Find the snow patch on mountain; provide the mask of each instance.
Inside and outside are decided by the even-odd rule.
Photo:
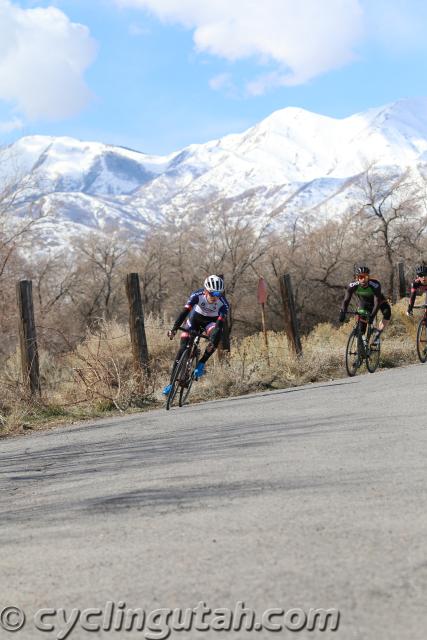
[[[262,121],[241,134],[233,134],[202,144],[194,144],[167,156],[155,156],[120,147],[62,137],[33,136],[24,138],[0,150],[0,184],[16,184],[16,213],[22,215],[29,202],[39,202],[46,217],[46,238],[49,228],[55,243],[66,244],[74,227],[76,234],[91,230],[104,234],[119,230],[136,239],[164,219],[186,219],[190,214],[199,216],[221,202],[234,215],[250,215],[261,218],[278,213],[278,222],[287,214],[339,215],[354,202],[353,182],[372,162],[394,172],[403,171],[407,166],[425,173],[427,157],[427,97],[397,102],[340,119],[315,114],[300,108],[290,107],[276,111]]]

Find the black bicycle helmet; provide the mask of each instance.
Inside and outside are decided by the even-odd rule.
[[[355,275],[366,274],[370,274],[370,268],[365,265],[361,265],[355,268]]]
[[[418,265],[415,270],[416,272],[417,277],[426,277],[427,275],[427,265],[425,264],[420,264],[422,265]]]

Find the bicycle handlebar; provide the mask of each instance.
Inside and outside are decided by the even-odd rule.
[[[199,336],[200,337],[206,340],[209,340],[208,336],[204,335],[204,330],[193,330],[183,327],[178,327],[178,330],[188,333],[190,336],[195,337]]]
[[[425,309],[427,308],[427,304],[422,304],[424,305],[415,305],[414,304],[413,309]]]
[[[365,322],[369,325],[373,327],[375,319],[374,317],[371,321],[370,318],[370,314],[369,312],[362,309],[360,310],[347,310],[345,313],[349,315],[354,315],[359,317],[361,321]]]
[[[357,311],[352,310],[344,312],[349,315],[357,315],[359,316],[368,318],[370,314],[368,313],[370,312]]]

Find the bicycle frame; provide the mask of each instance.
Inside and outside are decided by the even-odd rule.
[[[172,375],[171,389],[168,395],[166,403],[167,410],[172,406],[179,388],[179,407],[183,406],[189,394],[194,377],[194,369],[197,364],[200,353],[199,344],[201,339],[210,340],[204,333],[204,330],[194,331],[184,327],[179,327],[180,331],[185,332],[189,334],[189,340],[184,350],[181,355]]]
[[[192,362],[193,358],[199,355],[199,346],[200,340],[204,337],[207,339],[209,339],[203,335],[204,332],[197,331],[193,331],[180,327],[179,330],[189,333],[189,341],[184,352],[188,354],[187,359],[185,370],[185,376],[180,376],[180,381],[181,386],[185,386],[189,381],[192,372],[188,370],[188,365]]]
[[[198,349],[201,339],[207,340],[208,342],[209,338],[205,333],[205,329],[196,331],[183,327],[179,327],[179,330],[183,332],[188,333],[190,338],[186,349],[190,350],[191,356]]]
[[[377,369],[379,363],[380,349],[380,342],[374,346],[371,343],[371,337],[375,328],[373,323],[368,320],[369,312],[360,309],[356,311],[353,310],[347,311],[347,314],[356,316],[356,322],[352,329],[348,339],[346,351],[346,368],[349,376],[354,376],[364,361],[366,361],[366,365],[369,372],[372,373]],[[362,324],[367,324],[366,334],[362,330]],[[352,351],[355,338],[357,351]],[[357,357],[352,362],[352,356]],[[365,334],[365,341],[363,338]]]
[[[352,330],[356,331],[357,330],[361,337],[366,336],[366,343],[368,343],[373,331],[374,327],[373,322],[369,322],[368,314],[361,313],[361,309],[356,311],[350,311],[346,313],[356,316],[356,321]],[[364,341],[362,339],[362,345],[365,356],[366,354],[366,350]],[[362,326],[364,323],[367,327],[366,328],[366,333],[362,331]]]
[[[417,305],[412,308],[417,309],[424,309],[424,315],[420,318],[417,329],[416,344],[417,353],[420,361],[424,364],[427,360],[427,303],[422,305]]]

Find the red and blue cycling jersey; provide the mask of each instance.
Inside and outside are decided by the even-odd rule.
[[[427,293],[427,285],[423,284],[422,279],[417,277],[411,284],[411,288],[409,304],[408,309],[412,310],[415,303],[416,296],[422,295],[423,293]],[[427,301],[427,296],[426,299]]]
[[[203,324],[215,321],[222,322],[227,316],[229,309],[229,304],[224,295],[217,297],[213,302],[209,302],[206,296],[206,290],[202,288],[192,292],[188,299],[183,310],[176,320],[173,327],[175,331],[189,315],[187,325],[192,325],[193,318],[198,324]]]

